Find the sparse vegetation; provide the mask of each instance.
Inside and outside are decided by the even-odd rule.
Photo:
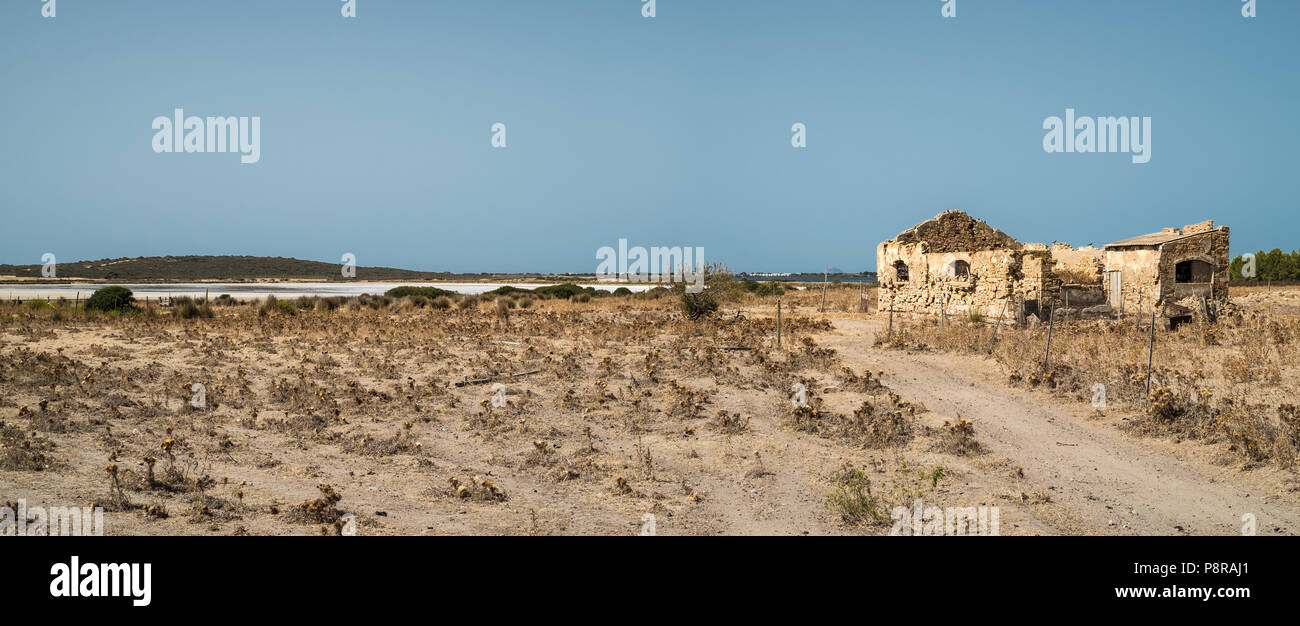
[[[214,301],[212,315],[188,313],[184,298],[146,314],[78,314],[68,303],[0,304],[0,484],[24,493],[56,484],[63,493],[107,506],[128,532],[245,534],[339,532],[345,522],[368,534],[467,532],[512,533],[544,523],[546,533],[617,532],[649,509],[659,516],[661,532],[712,533],[722,528],[745,533],[758,528],[719,509],[737,505],[731,489],[780,516],[792,505],[789,488],[807,488],[819,522],[794,521],[817,532],[884,532],[888,512],[918,498],[982,497],[989,488],[980,468],[998,463],[977,441],[979,423],[933,414],[884,383],[885,374],[863,367],[863,351],[845,351],[838,319],[820,316],[821,289],[784,291],[781,346],[776,346],[775,298],[716,281],[718,310],[690,321],[666,289],[617,297],[499,293],[487,296],[381,296]],[[1156,435],[1217,441],[1253,463],[1296,457],[1297,408],[1249,394],[1188,393],[1198,374],[1173,375],[1157,368],[1149,401],[1142,369],[1128,369],[1109,401],[1139,407],[1131,428]],[[1084,350],[1111,351],[1122,367],[1131,355],[1106,343],[1089,344],[1081,328],[1066,322],[1055,329],[1060,354],[1047,369],[1033,360],[1041,330],[1004,328],[993,354],[1023,386],[1065,395],[1085,393],[1093,373]],[[1250,368],[1227,361],[1220,373],[1261,389],[1285,379],[1298,339],[1288,321],[1247,318],[1219,324],[1212,348],[1249,358]],[[986,351],[990,327],[954,317],[944,331],[898,319],[891,349]],[[855,315],[862,289],[828,286],[825,309]],[[1193,323],[1156,343],[1171,350],[1182,341],[1204,350],[1207,332]],[[792,406],[791,384],[805,385],[808,406]],[[203,410],[190,406],[195,382],[207,387]],[[845,457],[861,464],[852,472],[837,471]],[[342,495],[355,515],[343,518]],[[1120,330],[1115,342],[1141,334]]]

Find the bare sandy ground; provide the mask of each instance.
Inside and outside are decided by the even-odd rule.
[[[775,347],[771,310],[745,311],[750,320],[702,325],[675,320],[672,311],[541,304],[499,320],[484,311],[343,312],[262,318],[247,310],[219,311],[217,319],[86,323],[9,320],[0,330],[0,420],[53,444],[45,471],[0,470],[0,505],[23,498],[31,505],[103,504],[111,493],[105,465],[117,459],[130,506],[107,514],[107,534],[330,534],[330,518],[303,520],[299,510],[327,484],[341,496],[336,512],[356,514],[359,534],[641,534],[652,514],[656,534],[888,534],[890,525],[850,523],[828,501],[846,467],[865,469],[884,511],[921,499],[926,506],[998,506],[1003,534],[1240,534],[1243,513],[1256,515],[1260,534],[1295,534],[1300,527],[1294,473],[1215,462],[1222,450],[1205,444],[1129,436],[1116,427],[1131,414],[1098,414],[1085,403],[1009,387],[995,365],[976,357],[904,352],[870,347],[881,322],[863,314],[828,313],[825,328],[813,322],[824,316],[787,310],[786,331],[836,353],[826,359]],[[902,446],[873,447],[855,439],[802,431],[792,426],[788,387],[793,380],[810,380],[829,424],[892,392],[915,409],[915,434]],[[970,419],[984,454],[954,453],[936,445],[947,423]],[[179,482],[149,486],[142,480],[147,455],[166,465],[159,443],[173,439]],[[455,387],[452,382],[533,370],[538,374],[509,380],[509,407],[493,409],[489,385]],[[187,408],[188,384],[207,380],[212,405],[199,412]],[[866,392],[845,378],[842,369],[880,374],[885,388]],[[749,418],[743,429],[718,426],[718,411]],[[473,497],[458,497],[451,479],[473,487]],[[716,351],[739,342],[757,346],[753,351]],[[149,514],[150,505],[166,509],[166,517]]]

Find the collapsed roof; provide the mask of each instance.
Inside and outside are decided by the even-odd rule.
[[[930,252],[944,253],[950,252],[1015,249],[1022,249],[1022,244],[1001,231],[990,226],[982,220],[978,220],[959,210],[952,210],[944,212],[901,233],[889,243],[912,244],[925,242]]]

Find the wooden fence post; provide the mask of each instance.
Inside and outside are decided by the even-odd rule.
[[[894,297],[891,293],[889,308],[889,323],[887,335],[887,341],[892,340],[892,333],[894,314]]]
[[[826,292],[828,281],[828,266],[826,266],[824,273],[824,278],[822,295],[820,308],[820,312],[824,313],[825,311]]]
[[[1010,299],[1009,295],[1004,301],[999,317],[995,325],[988,348],[988,352],[991,353],[993,349],[1008,303]]]
[[[1044,359],[1046,368],[1050,367],[1050,351],[1053,332],[1053,327],[1055,307],[1050,309],[1049,316],[1049,325],[1047,337],[1045,354]]]
[[[778,297],[777,310],[777,322],[778,329],[777,343],[779,349],[782,343],[782,330],[781,299],[782,298]]]
[[[1150,337],[1149,342],[1148,369],[1146,383],[1146,390],[1149,400],[1151,385],[1151,379],[1153,359],[1153,353],[1155,332],[1156,314],[1156,306],[1153,304],[1151,319]]]

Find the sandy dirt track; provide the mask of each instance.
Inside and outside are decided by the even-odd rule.
[[[1300,513],[1292,491],[1284,496],[1286,475],[1262,468],[1246,473],[1205,462],[1199,444],[1133,438],[1116,429],[1114,423],[1125,418],[1100,416],[1089,404],[1071,405],[1043,394],[1010,388],[992,361],[964,355],[891,353],[864,347],[875,332],[883,331],[878,320],[836,320],[837,332],[822,341],[839,350],[846,363],[883,369],[885,382],[906,397],[914,398],[941,415],[973,420],[982,443],[1024,469],[1027,479],[1077,515],[1082,527],[1057,529],[1062,532],[1147,535],[1240,533],[1243,513],[1255,514],[1259,534],[1294,534],[1300,527]]]

